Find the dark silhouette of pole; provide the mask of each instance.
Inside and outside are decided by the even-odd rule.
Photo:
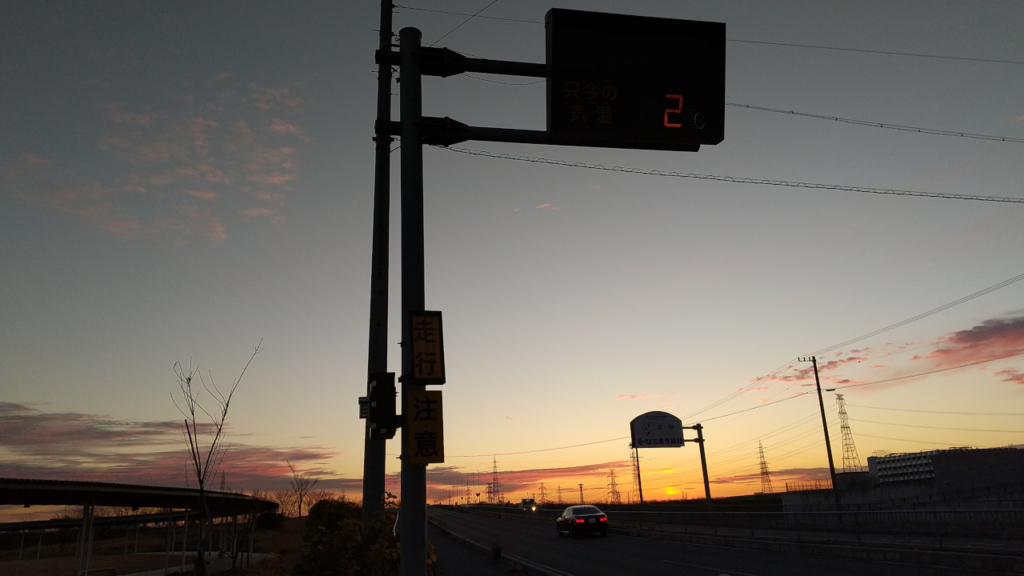
[[[816,356],[798,358],[801,361],[811,361],[813,366],[817,393],[822,421],[829,466],[832,489],[837,510],[840,504],[833,457],[831,448],[826,416],[822,396],[822,392],[816,362]]]
[[[401,197],[402,389],[403,405],[413,390],[422,388],[413,384],[414,364],[411,313],[425,309],[423,193],[423,165],[422,140],[418,123],[422,113],[422,76],[417,57],[422,35],[418,29],[406,27],[400,31],[400,67],[401,165]],[[407,426],[402,426],[401,500],[399,526],[402,550],[401,559],[401,576],[426,576],[426,465],[413,465],[408,462],[410,446],[414,445]],[[409,417],[404,407],[402,417]]]
[[[389,260],[390,166],[390,145],[393,139],[383,131],[377,131],[376,136],[371,271],[367,387],[367,397],[369,397],[370,374],[387,372],[387,344]],[[383,521],[385,482],[386,439],[369,437],[371,420],[367,417],[364,435],[364,457],[362,499],[362,520],[364,533],[368,532],[373,521]],[[377,125],[391,122],[391,65],[382,62],[378,68]],[[390,0],[381,0],[379,47],[381,51],[390,51],[392,39],[392,4]]]
[[[711,506],[711,499],[710,486],[705,453],[704,440],[702,433],[703,426],[699,423],[698,423],[693,426],[697,433],[697,442],[699,443],[699,447],[705,491],[706,501],[709,511]]]

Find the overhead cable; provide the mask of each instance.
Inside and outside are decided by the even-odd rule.
[[[911,57],[1003,64],[1024,65],[1024,61],[1016,60],[967,57],[893,51],[826,46],[755,40],[729,38],[726,42],[780,46],[811,49],[865,53]],[[542,21],[493,16],[483,16],[478,14],[406,6],[395,4],[395,8],[459,16],[468,16],[483,19],[540,25],[545,25]]]
[[[878,424],[883,425],[907,427],[931,429],[936,429],[958,431],[997,433],[1011,433],[1015,434],[1024,433],[1024,431],[1018,430],[992,429],[984,429],[962,428],[943,426],[933,426],[906,424],[889,422],[883,422],[867,420],[856,419],[855,422],[860,423]]]
[[[959,137],[973,139],[1017,143],[1024,143],[1024,138],[1007,137],[937,129],[925,128],[895,124],[891,124],[824,115],[743,104],[725,102],[727,106],[806,117],[871,127],[880,128],[934,135]]]
[[[917,315],[879,329],[815,351],[810,354],[816,356],[881,334],[917,321],[932,315],[946,310],[1023,280],[1024,280],[1024,273],[1016,276],[953,301],[942,305]]]
[[[503,153],[498,153],[481,150],[434,145],[435,148],[469,155],[542,164],[615,172],[664,177],[717,181],[722,182],[811,189],[830,190],[887,195],[921,197],[944,199],[967,200],[1002,203],[1024,204],[1024,197],[1000,197],[915,191],[909,190],[788,181],[694,173],[685,173],[655,169],[645,169],[612,165],[607,165],[576,161],[570,161]]]
[[[924,413],[936,414],[955,415],[980,416],[1010,416],[1019,417],[1024,416],[1024,412],[1012,413],[992,413],[970,412],[939,411],[931,410],[905,409],[847,404],[847,406],[865,409],[872,409],[892,411]]]

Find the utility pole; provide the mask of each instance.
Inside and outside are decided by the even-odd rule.
[[[579,486],[579,492],[580,504],[584,504],[583,488],[583,484],[581,483],[577,485]]]
[[[423,190],[423,167],[422,140],[419,124],[422,114],[422,76],[418,57],[422,36],[418,29],[406,27],[400,31],[401,89],[400,93],[401,177],[401,260],[402,282],[401,294],[402,342],[402,393],[403,401],[424,387],[413,383],[414,370],[412,313],[425,309]],[[402,426],[401,498],[399,528],[402,547],[401,564],[401,576],[423,576],[427,574],[426,551],[426,464],[413,464],[409,461],[412,455],[404,452],[415,443],[408,426]],[[402,416],[405,420],[410,416],[403,407]]]
[[[375,136],[375,164],[371,269],[367,393],[369,398],[370,375],[387,372],[388,281],[389,277],[390,154],[390,145],[393,139],[382,130],[378,130]],[[371,420],[367,417],[364,435],[364,459],[362,497],[362,522],[364,534],[369,532],[372,521],[383,521],[385,482],[386,439],[370,437]],[[377,122],[380,127],[391,121],[391,87],[392,77],[390,64],[382,61],[378,67]],[[379,47],[380,51],[390,51],[392,38],[392,4],[390,0],[381,0]]]
[[[804,362],[808,361],[812,362],[815,378],[816,387],[824,433],[825,441],[833,493],[837,511],[840,506],[840,499],[836,479],[836,475],[830,441],[825,411],[823,403],[822,394],[815,356],[797,358],[799,361]]]

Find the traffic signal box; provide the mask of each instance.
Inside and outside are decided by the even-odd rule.
[[[718,144],[724,140],[725,56],[725,24],[557,9],[552,9],[546,15],[547,43],[547,125],[549,137],[581,145],[688,151],[696,151],[701,144]]]
[[[391,439],[395,436],[398,420],[396,413],[396,386],[394,373],[373,373],[370,378],[368,403],[369,407],[369,435],[371,439]]]

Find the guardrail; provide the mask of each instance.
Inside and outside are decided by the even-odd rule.
[[[866,511],[744,512],[606,510],[612,525],[643,527],[667,525],[681,525],[776,529],[813,529],[839,532],[912,533],[995,537],[1024,539],[1024,509],[1005,509],[904,510]],[[540,507],[535,511],[524,511],[517,508],[487,505],[458,507],[465,511],[478,511],[553,520],[562,510]]]
[[[985,510],[900,510],[878,511],[804,512],[699,512],[619,511],[609,515],[617,522],[651,524],[700,525],[775,528],[801,528],[846,531],[951,533],[962,534],[997,533],[998,537],[1024,536],[1024,509],[989,509]]]

